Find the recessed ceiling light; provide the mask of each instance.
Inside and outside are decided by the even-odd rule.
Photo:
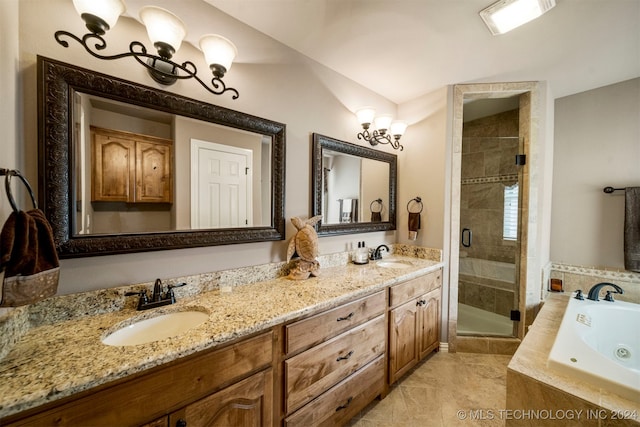
[[[555,0],[501,0],[489,6],[481,11],[480,15],[493,35],[503,34],[528,22],[542,15],[555,6]]]

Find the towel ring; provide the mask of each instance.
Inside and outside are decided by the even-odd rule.
[[[373,200],[370,204],[370,211],[373,213],[381,213],[383,209],[382,200],[383,199],[379,198],[375,200]],[[376,212],[376,211],[373,210],[373,206],[375,202],[376,203],[379,205],[380,210]]]
[[[11,177],[14,176],[18,177],[23,183],[27,189],[31,198],[34,210],[38,208],[33,191],[30,185],[24,176],[17,170],[3,169],[0,173],[5,175],[5,190],[10,204],[14,212],[18,212],[20,210],[17,205],[12,195],[10,181],[11,183]]]
[[[410,213],[420,213],[423,211],[423,207],[424,207],[420,196],[417,197],[412,199],[408,202],[407,207],[407,211]],[[411,202],[415,202],[420,205],[420,210],[417,212],[411,212],[410,207]]]

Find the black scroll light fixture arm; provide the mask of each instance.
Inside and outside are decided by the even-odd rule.
[[[355,112],[356,116],[363,130],[357,134],[357,138],[368,142],[373,146],[380,144],[388,144],[395,149],[402,151],[404,147],[400,143],[400,139],[404,133],[407,127],[407,123],[403,121],[393,121],[392,116],[385,114],[375,117],[375,110],[371,107],[362,107]],[[372,123],[374,129],[370,131]]]
[[[213,75],[210,88],[197,74],[197,67],[190,61],[186,61],[180,64],[171,60],[176,49],[166,42],[155,42],[154,47],[158,50],[158,55],[150,54],[142,42],[132,41],[129,46],[129,52],[112,55],[104,55],[99,52],[107,48],[107,43],[103,36],[110,29],[110,25],[103,19],[95,15],[82,12],[81,17],[84,21],[89,32],[81,37],[81,38],[65,30],[57,30],[54,35],[57,42],[65,48],[70,47],[67,38],[72,39],[79,43],[93,57],[104,60],[116,60],[128,57],[132,57],[140,64],[145,67],[154,81],[164,85],[172,85],[178,80],[194,79],[204,88],[212,94],[221,95],[227,91],[232,93],[232,99],[237,99],[240,95],[235,88],[227,87],[222,79],[227,70],[225,66],[214,63],[210,65]],[[232,43],[223,37],[215,35],[208,35],[228,42],[231,47],[227,49],[235,49]]]

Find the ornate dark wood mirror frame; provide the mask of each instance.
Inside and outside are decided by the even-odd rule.
[[[285,143],[286,125],[279,123],[127,81],[50,59],[38,56],[38,119],[39,159],[39,204],[51,224],[59,256],[66,258],[232,244],[265,241],[285,240],[284,200],[285,188]],[[75,235],[71,234],[72,179],[73,162],[72,155],[72,94],[77,91],[251,132],[259,133],[272,137],[271,173],[271,226],[259,227],[214,229],[151,233],[92,235]]]
[[[388,221],[382,222],[365,222],[338,224],[324,224],[320,223],[316,225],[317,234],[321,236],[395,230],[396,226],[397,180],[397,156],[392,154],[357,145],[314,133],[313,138],[312,179],[312,216],[322,215],[323,167],[323,149],[329,150],[363,158],[389,163],[389,204]]]

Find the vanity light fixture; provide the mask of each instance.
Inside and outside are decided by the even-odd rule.
[[[479,14],[493,35],[498,35],[503,34],[537,18],[551,9],[555,6],[555,0],[499,0],[481,11]]]
[[[389,144],[395,149],[403,150],[403,146],[399,142],[407,127],[407,123],[402,121],[393,121],[392,115],[385,115],[375,116],[375,110],[370,107],[364,107],[356,111],[358,122],[363,127],[363,131],[357,134],[358,138],[369,142],[373,146],[379,144]],[[374,128],[373,132],[369,132],[369,128],[373,122]]]
[[[62,30],[56,31],[55,40],[65,48],[70,45],[64,37],[74,39],[83,46],[88,53],[97,58],[105,60],[113,60],[132,56],[138,63],[144,66],[155,81],[164,85],[171,85],[179,79],[195,79],[207,90],[216,95],[220,95],[228,91],[232,93],[232,99],[236,99],[240,96],[237,90],[226,86],[222,79],[230,67],[238,51],[233,43],[224,37],[212,34],[203,36],[200,40],[200,47],[213,75],[210,86],[198,77],[196,67],[190,60],[180,64],[170,60],[179,48],[186,34],[186,26],[177,16],[165,9],[153,6],[145,6],[140,11],[140,18],[147,30],[149,38],[157,51],[157,55],[148,53],[146,48],[140,41],[131,41],[128,52],[112,55],[103,55],[99,53],[107,47],[103,35],[114,26],[118,18],[125,10],[124,0],[73,0],[74,7],[84,21],[89,32],[80,38],[69,32]]]

